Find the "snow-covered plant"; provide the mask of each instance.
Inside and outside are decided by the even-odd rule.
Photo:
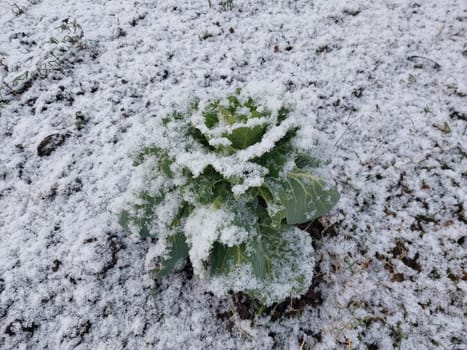
[[[224,98],[194,102],[184,111],[175,111],[155,122],[153,144],[144,147],[136,157],[134,165],[140,169],[139,184],[133,198],[121,213],[120,223],[126,230],[157,239],[151,255],[157,259],[155,274],[158,278],[181,268],[190,259],[195,274],[207,280],[212,291],[221,296],[230,290],[243,291],[266,305],[306,292],[313,276],[314,256],[310,236],[293,225],[311,221],[327,213],[337,202],[339,194],[321,174],[322,162],[310,153],[310,143],[296,141],[299,128],[291,108],[281,103],[271,103],[258,97],[253,98],[242,91],[238,90]]]

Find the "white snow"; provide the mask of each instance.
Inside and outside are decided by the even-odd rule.
[[[233,0],[234,9],[225,11],[217,2],[178,0],[129,2],[117,1],[0,0],[0,311],[0,349],[330,349],[462,349],[467,342],[464,319],[466,296],[466,141],[467,4],[460,0],[390,1],[338,0],[259,1]],[[322,222],[328,232],[314,242],[319,298],[297,315],[273,321],[259,315],[251,321],[241,320],[230,300],[211,295],[204,282],[180,272],[153,286],[144,267],[146,254],[153,243],[125,234],[116,222],[115,203],[125,193],[134,170],[130,154],[159,135],[157,120],[196,95],[204,100],[247,85],[250,93],[271,89],[271,98],[285,92],[310,140],[299,143],[302,148],[327,143],[331,170],[342,196],[336,208]],[[67,18],[80,24],[83,34],[79,50],[59,28]],[[68,134],[49,156],[38,156],[37,148],[47,135]],[[61,69],[43,69],[54,53],[62,60]],[[251,182],[261,178],[261,173],[251,173]],[[54,46],[51,37],[66,41]],[[280,108],[281,99],[267,107]],[[198,158],[192,165],[203,169]]]
[[[214,241],[218,240],[223,224],[230,219],[229,214],[221,209],[217,210],[213,208],[205,207],[195,208],[192,214],[188,217],[184,226],[184,231],[187,238],[187,242],[190,246],[189,256],[193,266],[194,271],[197,275],[204,276],[206,273],[202,263],[208,261],[210,249]]]

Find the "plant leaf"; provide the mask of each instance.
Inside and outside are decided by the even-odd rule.
[[[212,150],[213,149],[214,149],[209,143],[209,142],[205,136],[200,130],[193,126],[190,126],[188,129],[188,135],[190,135],[194,140],[195,141],[204,146]]]
[[[205,125],[210,129],[216,125],[219,121],[219,119],[217,115],[217,111],[216,107],[218,106],[209,106],[207,110],[205,110],[202,114],[204,118],[205,122]]]
[[[231,185],[224,177],[211,166],[208,166],[198,177],[192,178],[182,190],[190,196],[195,196],[197,202],[204,205],[209,204],[213,204],[217,207],[225,201],[232,198]]]
[[[138,166],[142,164],[146,158],[150,156],[154,156],[159,157],[161,150],[159,147],[153,146],[149,146],[151,147],[146,147],[141,150],[136,156],[133,162],[133,166]]]
[[[214,280],[220,275],[222,282],[235,291],[241,290],[265,305],[269,305],[291,295],[301,295],[306,291],[311,280],[314,263],[313,250],[310,237],[303,232],[284,224],[279,229],[266,225],[261,225],[259,234],[236,247],[229,247],[216,243],[211,256],[211,276]],[[243,285],[238,285],[239,279]]]
[[[161,157],[159,161],[159,166],[161,171],[168,177],[173,179],[174,175],[170,167],[173,163],[173,160],[168,157]]]
[[[134,222],[139,229],[139,233],[141,237],[145,238],[153,236],[149,229],[150,224],[153,219],[154,208],[159,204],[165,199],[165,193],[156,196],[152,196],[144,192],[138,194],[143,203],[134,205],[134,209],[138,212],[138,215],[132,215],[130,211],[124,209],[120,214],[119,223],[125,231],[130,232],[130,223]]]
[[[264,184],[262,187],[258,188],[258,194],[266,203],[266,210],[269,217],[271,221],[271,225],[274,227],[279,227],[286,216],[286,209],[280,200],[279,196],[273,196],[267,184]]]
[[[334,187],[330,187],[323,179],[311,173],[303,171],[302,169],[297,169],[288,173],[285,180],[276,180],[271,188],[275,188],[275,194],[278,195],[282,203],[286,209],[286,218],[289,225],[299,224],[313,220],[324,215],[332,209],[339,199],[340,195]]]
[[[269,176],[275,178],[279,177],[280,172],[281,173],[286,162],[294,156],[294,150],[291,141],[296,134],[297,130],[295,129],[291,129],[278,141],[270,151],[255,159],[254,161],[259,164],[267,168],[269,172]]]
[[[326,163],[320,159],[312,157],[308,155],[303,154],[299,154],[296,158],[295,161],[296,167],[300,169],[309,169],[318,168],[322,166],[322,165]]]
[[[278,112],[277,121],[278,121],[277,124],[278,125],[284,121],[287,117],[290,112],[290,108],[289,110],[288,108],[283,106],[283,107],[280,108]]]
[[[255,276],[261,280],[270,280],[273,276],[273,259],[279,259],[284,258],[285,249],[284,251],[285,243],[280,233],[284,230],[284,226],[277,228],[270,226],[262,225],[258,225],[260,233],[239,245],[230,247],[218,242],[214,242],[211,254],[211,274],[214,275],[222,274],[227,275],[234,270],[244,264],[249,264],[252,268]]]
[[[227,275],[242,265],[247,264],[251,265],[256,276],[262,280],[268,279],[272,271],[272,264],[271,259],[268,255],[267,248],[259,237],[251,242],[241,244],[237,246],[229,247],[219,242],[215,242],[212,249],[210,261],[211,266],[210,275]]]
[[[184,266],[188,257],[189,253],[189,248],[186,242],[185,235],[181,232],[179,232],[174,235],[167,238],[167,240],[170,245],[169,251],[167,257],[160,262],[160,266],[154,271],[155,278],[159,278],[163,277]]]
[[[167,177],[172,178],[174,175],[170,168],[170,167],[173,162],[173,160],[169,157],[158,147],[154,146],[149,146],[151,147],[146,147],[139,152],[134,159],[133,166],[138,166],[142,164],[146,158],[151,157],[156,157],[158,161],[158,166],[159,170],[163,172]]]
[[[190,204],[186,202],[181,205],[173,221],[170,226],[171,226],[171,228],[175,229],[179,228],[182,224],[182,220],[188,217],[194,208]]]
[[[123,210],[120,214],[119,217],[118,222],[123,229],[128,232],[129,232],[130,215],[128,211],[127,210]]]
[[[235,129],[229,134],[222,135],[231,141],[233,149],[244,149],[260,141],[262,137],[266,131],[266,125],[257,125],[252,127],[239,127]]]
[[[273,268],[271,252],[271,247],[268,243],[268,239],[272,238],[272,236],[268,237],[262,237],[260,236],[250,242],[251,249],[255,252],[249,256],[249,260],[253,268],[255,275],[262,280],[270,279]]]
[[[210,262],[210,271],[211,275],[219,275],[221,274],[226,275],[234,270],[239,266],[249,261],[246,252],[246,244],[241,244],[237,246],[229,247],[219,242],[215,242],[212,249],[211,253]]]

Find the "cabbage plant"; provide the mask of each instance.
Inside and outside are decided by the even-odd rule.
[[[300,129],[291,107],[277,100],[272,101],[237,90],[226,97],[205,101],[196,100],[183,111],[174,111],[155,121],[152,143],[144,146],[135,157],[134,164],[138,169],[136,185],[120,216],[120,223],[126,230],[156,239],[151,255],[156,261],[154,272],[156,279],[182,268],[190,260],[195,274],[207,281],[210,289],[218,295],[225,295],[229,290],[244,292],[266,305],[305,293],[311,283],[314,265],[314,254],[309,234],[295,226],[314,220],[330,211],[339,199],[339,194],[323,174],[323,162],[312,154],[312,145],[296,141]]]

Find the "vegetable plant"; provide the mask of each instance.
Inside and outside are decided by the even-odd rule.
[[[269,101],[266,97],[252,96],[239,89],[225,97],[203,101],[196,99],[184,110],[175,110],[155,121],[153,140],[140,149],[133,161],[138,170],[131,195],[120,215],[120,223],[125,230],[156,239],[150,255],[156,259],[154,274],[157,279],[182,268],[190,260],[194,274],[206,280],[211,290],[218,295],[224,295],[230,290],[244,292],[266,305],[305,293],[311,282],[314,265],[314,254],[309,234],[294,225],[312,221],[327,213],[338,202],[339,194],[323,174],[325,163],[312,153],[313,144],[298,142],[300,129],[292,108],[279,100]]]

